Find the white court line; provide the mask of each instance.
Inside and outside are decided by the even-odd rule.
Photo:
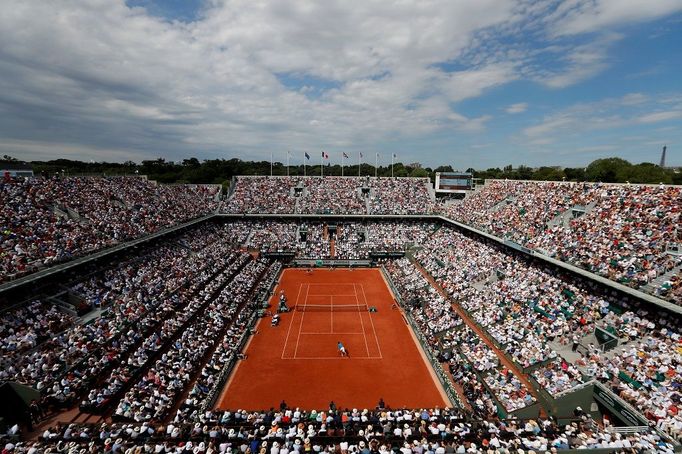
[[[351,360],[383,360],[383,357],[338,357],[308,357],[286,358],[282,358],[285,360],[334,360],[338,361]]]
[[[354,294],[309,294],[309,297],[318,297],[316,296],[325,297],[348,297],[357,296]]]
[[[377,334],[373,323],[373,319],[371,315],[371,314],[368,313],[373,331],[374,333],[375,340],[379,351],[380,357],[383,358]],[[360,284],[363,295],[364,301],[365,299],[365,303],[368,307],[368,303],[364,289],[364,284],[360,283],[362,284]]]
[[[329,282],[326,282],[322,283],[311,283],[308,285],[315,286],[321,286],[340,285],[345,285],[349,286],[354,284],[350,283],[343,283]]]
[[[306,311],[302,311],[302,315],[299,327],[299,329],[296,342],[294,356],[293,358],[296,359],[297,350],[299,345],[300,338],[300,334],[302,329],[304,316]],[[307,296],[309,289],[309,285],[307,288],[306,295],[304,301],[304,307],[306,302],[307,304]]]
[[[333,334],[344,335],[361,335],[364,333],[356,332],[338,332],[334,333],[326,332],[302,332],[299,334],[304,335],[329,335]]]
[[[330,329],[333,334],[333,311],[334,313],[333,306],[333,295],[330,295],[331,310],[330,313]]]
[[[295,312],[292,311],[292,316],[290,322],[289,328],[286,336],[285,341],[282,352],[281,359],[284,359],[284,355],[286,348],[293,323],[293,321],[295,317]],[[303,283],[299,284],[299,290],[296,297],[295,306],[296,304],[297,306],[300,295]]]
[[[369,357],[370,355],[368,346],[367,337],[365,333],[364,323],[363,319],[362,312],[359,311],[358,314],[359,315],[362,329],[364,341],[365,343],[367,355]],[[357,290],[355,290],[356,296],[356,302],[359,306],[360,304],[359,300],[357,297]],[[354,285],[354,290],[355,288],[355,282]]]

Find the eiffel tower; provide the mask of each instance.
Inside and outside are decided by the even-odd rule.
[[[667,146],[664,146],[662,152],[659,166],[662,168],[666,167],[665,166],[666,152]]]

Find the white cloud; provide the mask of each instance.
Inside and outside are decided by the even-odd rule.
[[[616,149],[618,148],[614,145],[610,144],[606,145],[598,145],[582,147],[579,148],[575,151],[581,152],[585,152],[589,153],[590,152],[611,151]]]
[[[619,150],[623,148],[625,143],[642,142],[660,135],[656,130],[641,130],[643,125],[682,118],[682,110],[678,107],[679,98],[673,94],[661,94],[657,96],[647,96],[639,94],[629,94],[618,98],[609,98],[587,103],[578,103],[563,109],[559,109],[547,115],[538,123],[525,127],[520,136],[514,139],[520,143],[530,146],[543,145],[551,143],[569,144],[583,141],[587,136],[592,141],[602,144],[587,143],[575,148],[576,152],[593,152]],[[634,130],[645,134],[634,136],[630,133]],[[679,125],[667,131],[680,131]],[[667,107],[669,110],[660,110]]]
[[[510,114],[514,114],[521,113],[526,111],[528,107],[528,103],[514,103],[516,104],[509,105],[505,110],[506,112]]]
[[[550,28],[555,36],[570,35],[600,31],[606,27],[617,26],[630,23],[647,21],[668,15],[678,11],[682,11],[682,3],[678,0],[570,0],[562,3],[550,17],[548,22],[555,24]]]
[[[195,154],[205,157],[224,156],[267,157],[272,148],[316,149],[322,146],[367,149],[406,138],[423,138],[434,133],[478,134],[491,124],[491,114],[505,107],[496,105],[473,114],[464,111],[465,102],[513,81],[531,79],[559,89],[593,76],[608,64],[608,48],[615,35],[602,36],[592,44],[552,43],[541,57],[527,46],[514,44],[530,33],[547,35],[546,26],[567,22],[576,12],[569,7],[550,24],[540,19],[550,6],[542,2],[529,3],[519,0],[495,0],[398,2],[388,7],[383,1],[348,2],[340,0],[323,1],[210,0],[195,22],[168,21],[149,15],[144,8],[128,8],[123,0],[68,1],[7,0],[0,12],[0,133],[6,150],[14,143],[27,159],[53,151],[55,157],[74,149],[87,158],[122,159],[164,156],[175,159]],[[526,136],[541,140],[542,132],[562,127],[555,118],[546,118],[547,123],[529,127]],[[506,107],[507,113],[520,113],[528,107],[525,102]],[[624,102],[638,103],[633,96]]]
[[[47,160],[63,158],[65,159],[102,161],[103,160],[123,162],[129,160],[140,161],[140,154],[136,150],[126,149],[100,148],[89,146],[85,146],[75,143],[62,143],[25,140],[8,140],[0,139],[0,154],[6,154],[23,159],[23,156],[31,156],[31,159],[42,160]]]
[[[638,105],[647,101],[648,97],[641,93],[632,93],[624,95],[621,99],[621,103],[626,106]]]
[[[575,119],[570,116],[561,116],[556,118],[550,118],[537,125],[525,128],[523,132],[527,137],[534,138],[538,138],[546,135],[555,133],[558,130],[566,127],[574,123]]]
[[[563,68],[559,70],[549,72],[540,76],[539,80],[543,83],[552,88],[562,88],[570,86],[592,77],[606,69],[608,66],[608,50],[611,45],[624,37],[621,35],[612,33],[603,36],[589,43],[575,47],[559,59],[563,62]]]
[[[19,129],[46,122],[58,123],[44,139],[68,142],[87,135],[93,150],[125,147],[145,149],[160,147],[165,153],[190,154],[192,148],[233,150],[242,153],[260,152],[282,142],[294,147],[375,142],[388,136],[425,134],[450,126],[462,131],[480,131],[489,117],[484,115],[471,119],[455,110],[451,103],[474,97],[515,77],[511,63],[492,63],[450,73],[433,66],[459,56],[479,30],[514,19],[512,0],[484,0],[469,2],[402,3],[388,10],[382,2],[364,2],[349,8],[347,2],[278,2],[234,0],[209,4],[198,21],[190,23],[170,22],[148,15],[143,8],[127,8],[123,0],[93,0],[87,5],[61,0],[46,3],[35,0],[14,1],[0,13],[0,41],[4,42],[0,63],[0,107],[0,115],[14,118],[0,134],[12,137]],[[282,78],[318,79],[301,85],[300,90],[282,85]],[[315,83],[329,84],[330,88],[315,92]],[[32,139],[38,138],[35,129],[24,134]]]
[[[440,85],[444,94],[453,102],[457,102],[468,98],[480,96],[487,89],[507,83],[518,78],[513,64],[509,63],[496,63],[473,69],[464,71],[458,71],[440,75]]]
[[[663,111],[661,112],[656,112],[640,116],[640,117],[635,120],[640,123],[653,123],[675,119],[682,117],[682,111]]]

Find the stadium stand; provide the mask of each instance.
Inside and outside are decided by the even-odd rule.
[[[11,301],[0,312],[1,381],[23,384],[39,390],[40,398],[31,406],[33,424],[43,424],[33,439],[22,438],[23,427],[11,427],[0,438],[8,453],[264,452],[274,454],[332,452],[384,453],[521,452],[595,448],[633,452],[673,452],[681,435],[682,340],[679,317],[601,284],[436,219],[322,218],[316,215],[423,215],[435,210],[461,222],[636,288],[650,287],[657,295],[679,303],[679,258],[667,252],[667,243],[677,241],[681,194],[678,187],[492,181],[459,203],[434,205],[424,180],[353,177],[238,177],[230,197],[219,210],[228,214],[300,214],[294,219],[229,217],[209,220],[185,232],[173,233],[126,254],[120,261],[106,261],[53,284],[86,309],[87,317],[64,309],[41,287],[22,301]],[[402,311],[415,332],[454,406],[448,409],[326,409],[214,410],[213,406],[243,349],[283,264],[268,253],[291,252],[294,258],[372,259],[380,251],[396,251],[405,257],[379,260]],[[209,213],[218,207],[213,187],[159,186],[140,178],[97,178],[23,179],[2,184],[2,277],[7,278],[99,249]],[[634,415],[642,414],[644,427],[614,427],[577,407],[571,416],[556,412],[587,386],[600,386]],[[44,418],[75,408],[103,422],[46,423]],[[611,350],[599,341],[598,332],[608,333],[618,344]],[[660,276],[668,277],[657,288],[650,285]]]
[[[207,412],[198,423],[173,422],[166,424],[147,423],[137,424],[118,423],[94,425],[72,424],[44,430],[40,441],[11,443],[8,452],[33,453],[48,449],[52,452],[80,453],[151,452],[197,453],[253,452],[273,453],[292,452],[349,452],[353,453],[372,452],[384,454],[403,452],[443,453],[448,452],[545,452],[570,449],[598,449],[640,452],[672,452],[670,446],[655,433],[646,429],[635,433],[613,433],[598,427],[589,418],[576,420],[561,427],[552,419],[518,420],[500,422],[484,421],[473,424],[464,422],[457,413],[447,409],[389,410],[346,409],[342,410],[306,411],[285,408],[280,411],[256,412]]]
[[[667,275],[682,266],[682,255],[669,253],[668,246],[682,244],[682,233],[679,228],[682,191],[678,186],[585,183],[509,181],[493,180],[458,203],[439,206],[439,211],[451,218],[502,238],[506,238],[528,247],[628,286],[645,290],[679,304],[679,277],[674,277],[656,289],[649,285],[658,277]]]
[[[36,177],[0,182],[0,283],[31,272],[181,223],[217,210],[218,186],[200,185],[160,185],[140,177],[55,177],[47,179]]]
[[[231,195],[221,209],[223,213],[270,214],[297,213],[302,214],[430,214],[434,203],[426,186],[430,183],[427,178],[384,178],[362,177],[332,177],[238,177]]]
[[[494,180],[468,195],[459,203],[434,203],[422,179],[350,177],[238,177],[232,196],[221,209],[226,213],[262,213],[339,214],[389,214],[394,215],[439,213],[493,235],[513,241],[531,249],[626,285],[674,302],[680,302],[680,270],[682,266],[682,254],[671,254],[667,245],[682,245],[682,234],[679,230],[681,193],[678,187],[587,183],[508,181]]]

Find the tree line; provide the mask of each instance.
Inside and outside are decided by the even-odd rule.
[[[63,159],[30,162],[35,174],[47,176],[56,175],[146,175],[151,179],[164,183],[208,183],[228,185],[234,175],[270,175],[271,171],[273,175],[299,175],[320,176],[320,165],[307,165],[304,171],[303,165],[291,165],[288,169],[285,163],[274,162],[271,169],[270,161],[245,161],[237,158],[202,160],[193,157],[177,162],[162,159],[144,160],[139,163],[128,161],[123,163],[91,162]],[[485,179],[489,178],[548,181],[593,181],[623,183],[682,184],[682,172],[649,163],[632,164],[622,158],[597,159],[584,168],[566,168],[545,166],[536,168],[522,165],[515,168],[511,165],[481,170],[470,168],[465,171],[473,173],[475,178]],[[393,175],[399,177],[429,177],[434,181],[436,172],[453,172],[452,166],[445,165],[434,168],[411,167],[397,161],[392,168],[388,165],[376,167],[376,175],[385,177]],[[340,164],[326,164],[324,168],[324,175],[342,175]],[[359,169],[362,176],[375,176],[375,167],[370,164],[362,164]],[[344,166],[343,173],[347,176],[358,176],[358,164]],[[15,158],[5,155],[0,162],[20,162]]]

